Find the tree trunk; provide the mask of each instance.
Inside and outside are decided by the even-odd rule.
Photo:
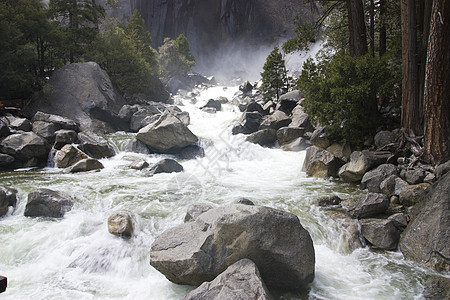
[[[417,63],[416,59],[417,53],[417,49],[416,44],[417,40],[415,10],[415,0],[401,0],[401,7],[402,39],[402,104],[401,125],[409,134],[413,135],[419,133],[421,129],[419,118],[418,75]]]
[[[387,42],[386,24],[386,15],[385,0],[381,0],[379,1],[380,5],[380,21],[381,23],[379,35],[379,56],[382,57],[386,51],[387,47]]]
[[[350,55],[353,56],[362,56],[366,54],[368,50],[367,46],[366,29],[364,19],[364,11],[363,7],[362,0],[347,0],[348,19],[349,33]]]
[[[370,20],[369,29],[370,49],[370,52],[373,58],[375,55],[375,7],[374,0],[370,0],[369,16]]]
[[[450,72],[450,0],[433,0],[429,39],[427,53],[425,87],[425,130],[424,149],[425,159],[434,164],[439,164],[446,161],[450,158],[449,140],[450,128],[449,130],[450,96],[450,79],[448,75]]]

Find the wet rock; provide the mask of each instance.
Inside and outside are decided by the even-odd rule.
[[[288,115],[290,114],[297,105],[300,100],[300,95],[298,90],[295,90],[284,94],[279,97],[276,109],[281,111]]]
[[[136,170],[143,170],[143,169],[148,167],[149,166],[148,162],[144,159],[140,158],[135,158],[129,166],[129,168]]]
[[[356,182],[361,180],[366,172],[377,166],[382,164],[386,162],[390,156],[390,152],[378,152],[366,151],[362,152],[358,151],[354,151],[350,156],[350,162],[344,165],[339,171],[339,177],[343,180],[347,182]]]
[[[269,288],[284,290],[301,290],[314,279],[315,259],[313,244],[310,235],[301,225],[297,216],[287,212],[267,207],[233,204],[212,209],[198,216],[195,221],[182,224],[166,231],[157,238],[151,247],[150,264],[175,283],[194,285],[199,285],[204,282],[212,280],[228,267],[243,258],[251,259],[257,265],[264,280]]]
[[[352,217],[360,219],[377,215],[382,214],[388,209],[389,205],[389,199],[386,195],[378,193],[368,193],[365,197],[361,199],[356,203],[356,207],[350,213]]]
[[[450,299],[450,278],[443,277],[437,276],[433,276],[427,280],[424,285],[424,289],[422,295],[424,299],[429,300],[435,300]]]
[[[5,187],[0,186],[0,217],[4,216],[8,211],[8,207],[13,206],[11,207],[15,207],[17,202],[17,190]]]
[[[84,172],[93,171],[97,171],[104,168],[103,164],[97,160],[92,158],[88,158],[79,161],[67,169],[67,172],[73,173]]]
[[[213,108],[217,111],[221,111],[221,102],[217,100],[211,99],[210,98],[207,102],[202,108]]]
[[[249,205],[254,206],[254,205],[253,201],[250,200],[246,198],[240,198],[235,202],[238,204]]]
[[[350,144],[346,142],[339,143],[335,142],[325,149],[334,155],[336,157],[340,159],[344,162],[348,162],[350,160],[351,150]]]
[[[24,132],[10,135],[3,139],[0,143],[0,151],[6,154],[8,154],[18,159],[25,161],[35,158],[41,161],[47,161],[47,157],[50,151],[50,145],[44,139],[37,135],[33,132]]]
[[[75,143],[78,139],[78,135],[76,131],[72,130],[71,130],[62,129],[55,132],[55,139],[54,148],[57,149],[61,149],[64,145],[69,144]]]
[[[227,104],[229,102],[228,98],[227,98],[223,96],[219,96],[213,99],[216,101],[217,101],[222,104]]]
[[[365,246],[364,241],[361,234],[360,227],[358,220],[353,219],[347,214],[343,212],[332,210],[326,210],[325,213],[331,216],[336,222],[339,229],[340,235],[334,238],[339,241],[338,249],[341,253],[348,254],[352,253],[355,250],[361,248]]]
[[[273,299],[265,284],[255,263],[249,259],[244,258],[238,261],[227,268],[224,272],[219,275],[211,282],[205,282],[182,299],[187,300],[196,300],[203,299],[216,300],[229,299],[252,300],[266,300]]]
[[[426,175],[424,170],[416,168],[417,169],[406,170],[404,177],[404,178],[408,183],[413,185],[416,184],[422,183]]]
[[[390,131],[380,131],[375,135],[374,140],[375,145],[378,149],[390,144],[394,143],[397,139],[397,135],[394,133]]]
[[[418,203],[422,198],[425,194],[426,189],[430,186],[430,185],[426,183],[425,183],[420,184],[407,186],[403,188],[399,195],[399,199],[401,204],[408,207],[408,206],[412,206]]]
[[[258,131],[260,125],[262,121],[262,116],[260,113],[256,112],[244,112],[239,121],[233,128],[232,131],[233,134],[240,134],[238,133],[249,134]]]
[[[325,149],[329,147],[331,144],[331,142],[327,137],[325,133],[325,127],[318,127],[313,133],[310,139],[312,145],[316,146],[317,147]]]
[[[302,169],[308,176],[319,177],[323,178],[331,176],[336,178],[339,168],[344,164],[341,160],[337,158],[329,152],[321,148],[315,146],[311,146],[306,150],[306,154],[304,162]]]
[[[300,137],[288,143],[281,145],[280,148],[281,149],[284,151],[296,151],[296,152],[305,150],[306,149],[312,145],[310,143],[307,139]]]
[[[198,139],[181,120],[169,112],[165,112],[156,122],[148,125],[140,130],[137,135],[137,139],[141,141],[149,147],[153,151],[159,153],[175,153],[187,146],[197,144]]]
[[[390,164],[382,164],[375,169],[368,172],[364,175],[361,181],[361,189],[368,189],[369,192],[376,193],[380,193],[381,191],[380,184],[387,178],[392,175],[398,175],[397,166]]]
[[[134,229],[133,222],[131,217],[129,213],[123,212],[116,212],[109,216],[107,222],[108,227],[108,231],[112,234],[123,238],[130,238],[133,234]]]
[[[408,225],[402,235],[400,242],[400,250],[406,258],[434,268],[440,271],[450,271],[449,256],[450,258],[450,212],[449,208],[450,204],[450,173],[447,173],[438,181],[429,188],[421,201],[414,207],[414,211],[411,222]]]
[[[183,167],[179,163],[172,159],[163,159],[158,162],[151,167],[148,173],[149,176],[161,173],[167,173],[180,172],[184,171]]]
[[[288,127],[283,127],[277,130],[277,139],[280,144],[284,144],[292,141],[298,138],[303,136],[305,132],[304,128],[296,127],[298,128]]]
[[[186,160],[198,158],[201,158],[205,156],[205,152],[203,148],[199,146],[195,145],[191,145],[184,148],[178,153],[178,157],[181,159],[186,159]]]
[[[326,207],[331,206],[335,206],[340,204],[342,200],[341,198],[335,195],[331,195],[333,196],[327,196],[320,198],[315,201],[315,203],[317,206]]]
[[[301,127],[305,129],[305,131],[310,132],[314,131],[314,129],[310,121],[310,120],[309,116],[305,113],[303,108],[299,103],[293,110],[291,116],[292,121],[289,125],[289,127]]]
[[[36,112],[33,118],[34,121],[40,121],[54,124],[57,128],[57,130],[62,129],[69,130],[73,130],[77,132],[79,132],[79,126],[74,120],[64,117],[58,115],[50,114],[38,111],[39,112]]]
[[[258,144],[261,146],[265,146],[269,147],[274,145],[277,139],[277,131],[273,129],[263,129],[251,134],[246,137],[246,141],[256,144]]]
[[[73,199],[70,197],[60,192],[54,191],[49,189],[41,188],[29,193],[27,203],[25,209],[24,215],[28,217],[43,217],[62,218],[66,212],[70,211],[73,205]]]
[[[277,110],[271,115],[265,116],[262,121],[259,127],[260,130],[265,129],[273,129],[277,130],[290,124],[292,120],[283,112],[278,110]]]
[[[184,220],[185,224],[187,222],[191,222],[195,221],[198,216],[207,211],[213,208],[212,206],[204,204],[193,204],[188,207]]]
[[[239,86],[239,90],[245,95],[251,93],[253,89],[253,85],[248,81],[245,82]]]
[[[128,142],[128,143],[124,145],[123,151],[127,152],[131,152],[145,154],[151,154],[152,152],[147,146],[147,145],[142,142],[141,141],[136,139],[133,139]]]
[[[65,145],[62,149],[58,151],[55,157],[56,166],[59,168],[65,168],[69,167],[82,160],[88,158],[88,156],[73,145]]]
[[[396,175],[392,175],[383,180],[380,184],[380,189],[382,193],[387,195],[390,196],[394,196],[392,195],[398,196],[403,189],[409,185],[408,183]]]
[[[4,167],[8,167],[14,163],[15,161],[14,157],[10,155],[2,153],[0,153],[0,168]]]
[[[105,139],[90,131],[83,131],[78,134],[78,138],[80,142],[80,146],[83,151],[90,156],[97,159],[113,157],[115,155],[115,151],[111,145]]]
[[[5,292],[7,287],[7,277],[1,276],[0,277],[0,293]]]
[[[400,236],[400,231],[396,228],[392,219],[362,219],[360,221],[362,234],[367,241],[374,247],[379,249],[390,250],[396,250]]]
[[[210,114],[214,114],[218,111],[214,108],[208,107],[205,107],[201,108],[202,111]]]

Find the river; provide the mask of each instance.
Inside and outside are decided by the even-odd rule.
[[[365,247],[349,253],[341,226],[313,204],[318,197],[335,194],[342,198],[357,197],[363,194],[357,186],[334,181],[307,177],[301,170],[305,152],[285,152],[279,149],[264,148],[245,142],[243,135],[231,136],[231,125],[241,115],[235,106],[226,103],[222,112],[209,114],[199,109],[208,99],[223,96],[231,99],[238,87],[214,87],[202,91],[195,106],[187,99],[180,99],[182,109],[190,113],[191,121],[190,129],[200,138],[206,153],[205,158],[180,162],[186,171],[176,174],[161,174],[147,178],[141,171],[129,170],[127,156],[141,157],[152,163],[169,156],[127,153],[119,150],[127,139],[134,138],[132,134],[118,133],[108,137],[118,150],[116,157],[101,160],[105,167],[101,172],[68,174],[51,167],[41,170],[20,170],[0,174],[0,185],[19,189],[18,207],[0,219],[0,275],[8,277],[8,290],[0,295],[2,299],[180,299],[193,288],[172,284],[149,264],[149,252],[152,243],[161,232],[183,222],[186,209],[190,204],[201,203],[217,206],[235,202],[240,196],[250,199],[257,205],[264,205],[290,211],[298,216],[302,224],[312,236],[316,253],[316,276],[307,294],[291,299],[404,299],[421,299],[422,283],[429,273],[404,259],[400,252],[372,251]],[[60,220],[23,217],[27,194],[34,189],[44,187],[64,192],[76,198],[75,206]],[[129,211],[134,217],[135,235],[127,241],[107,233],[107,217],[115,211]]]

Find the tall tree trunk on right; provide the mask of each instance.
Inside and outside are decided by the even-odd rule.
[[[450,70],[450,0],[434,0],[432,8],[431,22],[427,55],[425,85],[425,136],[424,149],[425,159],[434,164],[438,164],[444,162],[450,158],[449,140],[450,128],[449,130],[450,98],[450,80],[449,76]]]
[[[366,30],[364,18],[364,12],[362,0],[347,0],[348,19],[349,33],[350,55],[353,56],[361,56],[365,55],[368,51],[367,43]]]

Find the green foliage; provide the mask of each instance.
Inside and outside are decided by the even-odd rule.
[[[187,38],[181,33],[176,40],[172,40],[167,38],[165,39],[163,45],[159,49],[159,57],[162,68],[161,72],[166,75],[173,76],[183,76],[187,74],[195,64],[195,60],[190,51],[189,44]]]
[[[314,43],[316,40],[317,31],[313,24],[308,23],[300,26],[296,27],[295,32],[296,36],[290,39],[283,44],[282,48],[285,53],[291,53],[297,51],[309,51],[309,44]]]
[[[263,67],[263,72],[261,73],[262,81],[261,90],[265,101],[268,101],[274,99],[278,100],[280,95],[287,92],[288,86],[287,71],[285,66],[285,62],[280,52],[278,47],[275,47],[273,51],[269,54]]]
[[[392,88],[391,75],[385,59],[376,58],[368,55],[361,57],[352,57],[340,51],[329,61],[323,61],[317,64],[310,60],[305,62],[302,73],[298,81],[298,88],[305,91],[305,100],[303,104],[306,112],[316,121],[327,126],[328,133],[335,138],[344,138],[350,141],[360,141],[367,135],[373,134],[379,121],[379,117],[376,104],[376,95],[382,91],[386,92]]]

